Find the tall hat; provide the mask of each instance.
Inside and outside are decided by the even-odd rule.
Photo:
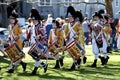
[[[66,17],[70,16],[75,17],[76,15],[75,16],[76,12],[75,14],[75,9],[71,6],[70,5],[67,9],[67,13]]]
[[[102,9],[101,9],[97,12],[100,14],[104,14],[106,12]]]
[[[91,16],[93,17],[98,16],[98,12],[93,12],[95,13]]]
[[[98,16],[96,17],[103,18],[103,14],[105,13],[103,9],[102,9],[98,11],[93,14],[93,17]]]
[[[9,18],[14,8],[12,7],[14,6],[8,6],[7,9],[7,17]]]
[[[42,20],[40,15],[38,11],[34,8],[32,8],[31,11],[30,15],[31,19],[40,20]]]
[[[14,10],[13,10],[9,17],[10,18],[18,18],[18,13]]]
[[[107,15],[102,16],[104,17],[104,20],[105,18],[108,22],[109,16]]]
[[[75,20],[78,21],[83,22],[83,18],[84,19],[82,14],[81,11],[76,11],[76,13]]]

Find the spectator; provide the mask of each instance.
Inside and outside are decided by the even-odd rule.
[[[88,44],[89,32],[89,25],[87,17],[85,17],[84,22],[82,24],[83,28],[84,26],[84,30],[85,42],[87,46]]]
[[[52,28],[52,21],[53,19],[51,14],[48,14],[48,17],[46,23],[46,30],[45,28],[46,32],[46,36],[48,40],[50,32],[50,31]]]

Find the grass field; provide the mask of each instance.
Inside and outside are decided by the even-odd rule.
[[[0,64],[1,62],[0,67],[1,65],[2,69],[0,72],[0,80],[120,80],[120,53],[116,53],[114,52],[111,54],[109,54],[110,58],[107,66],[103,67],[101,67],[101,63],[99,59],[97,65],[99,67],[95,68],[90,68],[89,65],[91,65],[93,61],[93,57],[94,58],[92,53],[91,46],[86,46],[87,63],[86,64],[82,64],[80,69],[75,68],[77,69],[74,71],[69,71],[68,69],[71,67],[72,63],[72,58],[70,57],[69,56],[64,58],[64,66],[59,69],[53,69],[53,68],[55,64],[55,60],[49,60],[48,62],[49,66],[48,64],[48,69],[47,73],[45,73],[43,72],[43,68],[39,68],[37,72],[37,75],[33,76],[30,75],[30,74],[32,71],[34,67],[34,60],[28,55],[26,55],[26,57],[23,61],[27,62],[28,63],[27,68],[28,69],[24,72],[23,73],[21,65],[17,66],[15,70],[14,74],[10,74],[5,72],[8,70],[10,62],[10,60],[5,58],[0,58]],[[23,50],[26,51],[28,50]]]

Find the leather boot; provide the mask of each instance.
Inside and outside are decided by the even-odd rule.
[[[64,65],[63,62],[63,58],[61,58],[60,60],[59,58],[60,65],[63,66]]]
[[[78,68],[80,68],[81,63],[81,59],[79,59],[77,60]]]
[[[10,73],[14,73],[15,64],[14,66],[12,63],[12,68],[5,72]]]
[[[99,56],[100,59],[102,64],[100,65],[105,65],[105,61],[104,57]]]
[[[97,60],[96,58],[91,66],[93,68],[97,67],[96,62],[97,64]]]
[[[10,69],[6,72],[10,73],[14,73],[14,69]]]
[[[75,63],[73,63],[70,69],[71,70],[75,70]]]
[[[36,75],[36,74],[38,67],[34,67],[34,69],[31,74],[32,75]]]
[[[22,66],[24,72],[26,69],[27,63],[26,63],[22,61],[20,63]]]
[[[60,68],[59,61],[60,60],[56,60],[56,63],[54,68],[56,68],[54,69]]]
[[[87,60],[87,57],[84,56],[83,59],[83,64],[85,64]]]
[[[105,66],[107,64],[109,57],[108,55],[107,58],[105,60]]]

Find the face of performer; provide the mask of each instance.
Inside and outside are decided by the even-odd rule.
[[[71,16],[68,17],[69,21],[70,22],[74,21],[74,18]]]
[[[34,25],[38,24],[38,20],[32,19]]]
[[[52,25],[55,30],[56,27],[56,23],[54,22],[53,21]]]
[[[108,20],[109,23],[114,23],[114,19],[110,18]]]
[[[103,19],[103,22],[105,23],[109,22],[105,19]]]
[[[14,24],[16,19],[14,18],[10,18],[10,23],[13,24]]]
[[[94,18],[97,22],[99,19],[99,17],[98,16],[94,16]]]

